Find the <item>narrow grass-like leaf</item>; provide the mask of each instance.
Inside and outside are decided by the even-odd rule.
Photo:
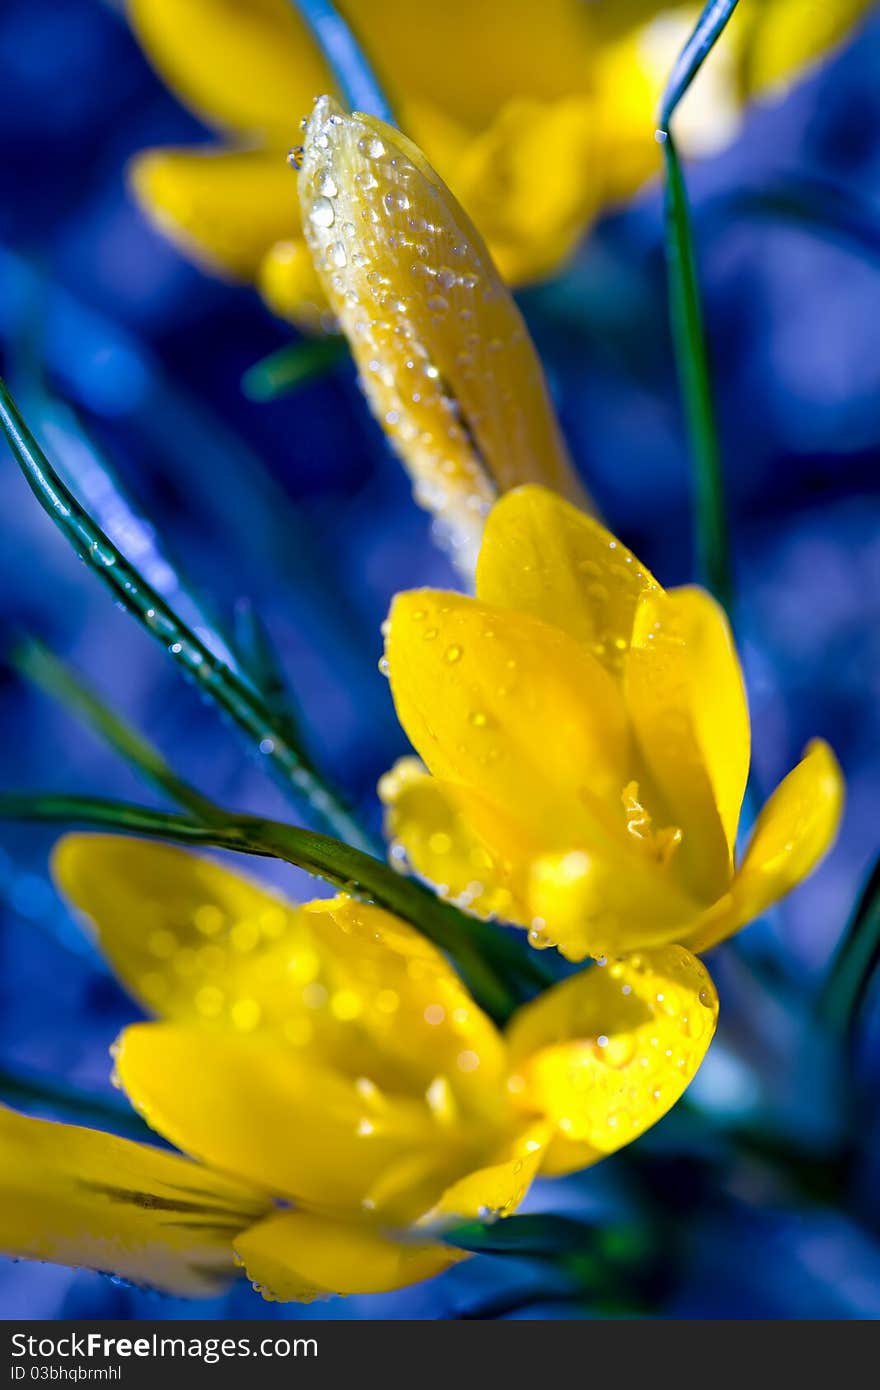
[[[662,131],[667,130],[672,114],[690,86],[694,78],[720,36],[736,7],[738,0],[708,0],[704,7],[688,40],[678,57],[661,99],[658,123]]]
[[[330,374],[337,364],[349,356],[346,340],[338,335],[300,341],[285,347],[255,363],[242,376],[241,385],[243,394],[252,401],[266,403],[287,395],[299,388]]]
[[[129,1138],[157,1144],[157,1136],[141,1118],[129,1107],[110,1098],[89,1093],[52,1079],[12,1070],[5,1067],[0,1069],[0,1101],[26,1113],[39,1112],[74,1123],[104,1130]]]
[[[852,1040],[865,1002],[880,965],[880,859],[878,859],[858,903],[838,949],[818,1003],[818,1015],[828,1028],[842,1038]]]
[[[397,874],[386,863],[326,835],[258,817],[236,816],[207,825],[187,817],[105,799],[54,794],[0,794],[0,818],[85,824],[169,841],[280,859],[316,875],[354,895],[373,902],[408,921],[451,957],[477,1000],[498,1021],[506,1021],[518,1003],[553,982],[554,978],[526,942],[524,933],[466,916],[452,905],[436,897],[418,881]]]
[[[666,243],[672,335],[694,465],[695,503],[695,546],[699,576],[724,606],[730,607],[734,595],[724,485],[705,334],[702,319],[690,211],[684,179],[670,125],[674,112],[721,33],[736,6],[737,0],[708,0],[674,68],[660,106],[657,135],[662,145],[666,172]]]
[[[349,24],[330,0],[292,0],[311,31],[337,81],[340,93],[351,111],[358,111],[375,116],[391,124],[396,124],[390,105],[360,43]]]
[[[213,803],[177,775],[154,746],[116,714],[85,682],[42,643],[32,638],[24,638],[15,645],[10,654],[10,663],[16,670],[44,692],[80,718],[149,783],[202,820],[209,820],[222,814]]]
[[[265,624],[250,599],[240,599],[236,605],[234,615],[234,631],[237,655],[243,669],[259,691],[275,721],[290,743],[303,744],[298,708],[288,687],[277,651]]]
[[[169,653],[202,691],[222,708],[247,735],[286,788],[308,804],[318,821],[356,846],[369,850],[375,845],[339,796],[315,770],[303,749],[290,743],[255,689],[206,646],[124,556],[80,504],[59,477],[24,422],[4,383],[0,380],[0,422],[13,453],[33,493],[71,545],[120,602]]]

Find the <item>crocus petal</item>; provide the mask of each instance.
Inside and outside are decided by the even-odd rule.
[[[645,593],[639,602],[625,675],[626,700],[645,760],[657,782],[672,819],[685,833],[678,853],[695,888],[711,900],[720,896],[728,886],[734,843],[750,759],[749,719],[741,671],[727,620],[719,605],[702,589],[684,588],[666,593]]]
[[[392,608],[387,646],[392,692],[398,717],[413,745],[431,771],[442,780],[474,785],[490,800],[511,810],[548,850],[577,842],[579,835],[594,830],[597,799],[607,798],[618,804],[627,750],[627,732],[615,683],[593,656],[564,633],[525,615],[503,611],[451,593],[422,590],[399,595]]]
[[[591,93],[546,102],[520,97],[508,101],[478,138],[463,148],[452,187],[490,246],[494,263],[508,284],[523,284],[549,275],[574,250],[585,226],[596,211],[601,186],[596,168],[597,142],[595,98]]]
[[[129,168],[130,185],[140,205],[155,226],[191,258],[216,272],[240,279],[254,279],[268,249],[280,239],[295,236],[301,226],[292,174],[282,153],[195,148],[154,150],[135,157]]]
[[[480,234],[418,150],[405,136],[370,117],[344,115],[329,98],[318,102],[308,127],[299,185],[304,229],[330,304],[350,342],[374,413],[395,443],[413,477],[417,500],[434,512],[469,559],[478,541],[484,515],[496,494],[525,481],[545,481],[556,490],[574,497],[580,496],[551,408],[542,371],[519,312],[495,269]]]
[[[487,521],[476,572],[477,598],[487,603],[529,614],[563,630],[583,644],[612,672],[618,672],[631,638],[636,607],[642,593],[660,587],[643,565],[600,523],[546,489],[535,485],[519,487],[497,502]]]
[[[797,0],[749,0],[740,19],[739,57],[741,89],[746,96],[770,94],[778,97],[789,85],[817,62],[831,53],[874,8],[873,0],[835,0],[831,3],[801,3]]]
[[[5,1255],[105,1271],[172,1294],[203,1298],[217,1293],[233,1274],[232,1239],[266,1211],[267,1203],[253,1192],[172,1154],[96,1131],[29,1118],[0,1107],[0,1250]]]
[[[210,122],[243,134],[264,136],[283,149],[291,143],[299,118],[307,113],[314,95],[328,87],[328,70],[295,6],[284,0],[246,0],[246,4],[228,0],[129,0],[128,15],[141,45],[162,76],[180,98]]]
[[[258,287],[267,305],[276,315],[293,323],[305,333],[316,334],[332,327],[332,315],[306,243],[299,237],[276,242],[266,253],[260,265],[258,276]]]
[[[410,866],[443,894],[479,915],[517,920],[524,910],[524,864],[502,856],[497,849],[490,851],[465,810],[475,811],[473,790],[434,779],[417,758],[402,758],[380,781],[379,794],[386,807],[385,832],[394,852],[399,846]],[[484,824],[489,817],[488,836],[494,845],[503,844],[507,838],[503,813],[485,804],[478,819]]]
[[[116,973],[145,1005],[168,1019],[202,1028],[263,1038],[380,1084],[392,1079],[422,1092],[437,1075],[452,1075],[463,1103],[468,1096],[482,1109],[504,1066],[503,1046],[493,1024],[477,1007],[444,957],[417,931],[380,909],[342,897],[297,909],[248,878],[206,858],[182,850],[125,837],[76,834],[64,838],[56,848],[52,869],[61,889],[88,919]],[[480,1067],[467,1074],[456,1063],[462,1051],[480,1058]]]
[[[530,867],[528,894],[531,941],[537,946],[556,946],[567,959],[578,962],[589,956],[599,957],[681,939],[701,920],[701,906],[679,887],[667,869],[633,842],[606,836],[593,847],[539,856]]]
[[[551,1128],[542,1121],[531,1125],[510,1145],[510,1152],[500,1161],[474,1171],[452,1184],[423,1221],[428,1224],[476,1218],[485,1219],[510,1216],[518,1208],[539,1169]]]
[[[296,1012],[297,998],[319,972],[311,933],[296,908],[262,886],[212,860],[181,849],[121,836],[73,833],[60,839],[53,853],[52,872],[59,889],[84,918],[118,977],[146,1008],[173,1020],[234,1029],[252,1019],[251,1028],[274,1021],[281,1028],[288,1011]],[[277,977],[273,992],[259,986]]]
[[[730,898],[708,915],[689,943],[694,950],[704,951],[759,916],[766,908],[784,896],[808,876],[830,848],[837,835],[844,804],[845,786],[841,769],[831,748],[822,739],[811,742],[802,761],[787,775],[764,806],[756,822],[744,859],[735,877]]]
[[[380,1174],[403,1154],[440,1145],[427,1106],[413,1098],[380,1092],[368,1078],[346,1078],[290,1051],[253,1039],[240,1039],[167,1024],[141,1024],[125,1029],[117,1047],[117,1076],[126,1093],[151,1126],[183,1150],[266,1191],[328,1209],[357,1210]],[[443,1167],[443,1155],[438,1152],[438,1166]]]
[[[586,1166],[636,1138],[673,1107],[696,1072],[714,1033],[718,1008],[717,995],[704,965],[681,946],[672,945],[627,956],[588,969],[555,986],[515,1014],[509,1029],[513,1094],[528,1112],[542,1114],[556,1129],[556,1141],[544,1171],[563,1172]]]
[[[283,1211],[257,1224],[236,1241],[236,1253],[254,1284],[266,1299],[277,1301],[308,1301],[333,1294],[384,1293],[433,1277],[461,1257],[456,1252],[437,1243],[412,1241],[387,1235],[373,1223],[340,1220],[306,1211]]]

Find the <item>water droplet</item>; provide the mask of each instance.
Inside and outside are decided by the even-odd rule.
[[[444,661],[448,664],[456,664],[461,658],[463,654],[463,650],[460,645],[454,644],[448,647],[444,653]]]
[[[302,145],[292,147],[288,152],[287,157],[287,162],[291,168],[298,171],[302,166],[305,151]]]
[[[342,242],[338,241],[329,246],[328,257],[331,265],[337,268],[344,268],[348,262],[347,252]]]
[[[325,196],[320,196],[315,200],[310,212],[310,219],[317,226],[326,228],[333,225],[335,218],[335,212],[332,202]]]
[[[317,174],[315,178],[315,188],[318,193],[329,198],[337,197],[338,191],[338,187],[330,171],[326,169],[322,169]]]

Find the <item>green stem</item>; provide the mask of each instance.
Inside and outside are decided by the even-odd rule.
[[[5,1103],[29,1112],[33,1109],[46,1110],[73,1123],[86,1125],[90,1128],[105,1129],[128,1138],[157,1144],[157,1136],[137,1114],[126,1105],[114,1103],[112,1099],[91,1094],[57,1081],[0,1068],[0,1098]]]
[[[316,771],[302,748],[290,743],[255,689],[209,649],[128,561],[72,495],[46,457],[21,416],[4,382],[0,379],[0,422],[14,455],[34,495],[76,551],[148,633],[171,654],[186,674],[233,719],[254,743],[285,786],[307,801],[317,819],[338,835],[366,851],[375,848],[374,842],[339,796]]]
[[[703,583],[729,610],[734,592],[724,483],[707,348],[702,315],[690,210],[684,178],[671,129],[672,115],[729,20],[738,0],[709,0],[673,70],[660,107],[657,136],[662,145],[666,171],[666,244],[672,337],[694,467],[695,505],[695,546],[698,571]]]
[[[322,338],[309,339],[286,346],[253,364],[243,375],[241,381],[242,392],[250,400],[261,403],[271,402],[315,380],[323,378],[348,356],[347,342],[342,336],[332,335]]]
[[[524,999],[553,982],[521,933],[469,917],[435,896],[417,881],[397,874],[382,861],[320,833],[252,816],[236,816],[210,825],[185,817],[100,798],[47,794],[8,794],[0,796],[0,818],[88,824],[164,840],[280,859],[316,875],[407,920],[452,958],[478,1003],[498,1022],[505,1022]]]
[[[341,93],[350,109],[375,116],[392,125],[396,124],[393,113],[380,84],[352,28],[330,0],[292,0],[313,35],[338,84]]]
[[[821,1021],[840,1037],[852,1039],[861,1010],[880,962],[880,859],[878,859],[863,891],[836,954],[818,1002],[817,1012]]]
[[[154,747],[104,703],[86,683],[38,640],[27,638],[16,644],[10,654],[10,662],[16,670],[44,692],[78,716],[149,783],[201,820],[208,821],[225,815],[217,806],[178,776]]]

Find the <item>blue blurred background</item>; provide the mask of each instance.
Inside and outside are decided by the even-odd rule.
[[[693,1090],[694,1099],[621,1159],[534,1195],[532,1207],[631,1220],[634,1189],[649,1189],[668,1219],[669,1231],[640,1299],[645,1310],[665,1317],[880,1317],[877,1018],[856,1051],[857,1119],[841,1113],[838,1061],[809,1024],[803,1005],[815,994],[878,848],[880,654],[880,19],[779,105],[754,111],[734,148],[690,171],[735,543],[741,638],[753,718],[756,784],[766,795],[816,734],[830,739],[847,771],[849,804],[839,845],[811,881],[717,961],[723,1001],[721,1034]],[[395,589],[454,581],[346,368],[269,405],[247,402],[238,384],[248,366],[291,339],[251,291],[222,285],[193,269],[147,226],[125,191],[124,164],[137,149],[206,135],[154,78],[115,7],[92,0],[5,0],[0,9],[0,68],[5,76],[0,164],[0,340],[4,368],[47,449],[101,491],[78,427],[82,425],[200,595],[225,616],[243,596],[259,606],[281,651],[318,755],[376,821],[375,781],[404,746],[378,665],[381,621]],[[667,335],[660,199],[651,187],[628,209],[604,219],[560,280],[522,295],[576,458],[613,529],[669,584],[692,577],[687,457]],[[0,465],[0,643],[32,631],[80,668],[204,790],[228,803],[285,817],[291,809],[239,742],[73,556],[31,498],[10,458]],[[47,878],[48,830],[3,825],[0,846],[0,1070],[46,1076],[109,1095],[107,1046],[136,1011],[65,914]],[[0,679],[4,788],[62,789],[150,800],[128,770],[66,715],[4,667]],[[572,1301],[549,1270],[483,1256],[427,1285],[395,1295],[311,1305],[307,1316],[444,1317],[493,1311],[505,1316],[593,1316],[603,1299]],[[193,1305],[145,1294],[89,1273],[0,1261],[0,1317],[299,1317],[302,1310],[268,1305],[242,1283],[225,1300]],[[115,523],[157,582],[170,581],[149,529],[116,510]],[[758,1146],[730,1152],[730,1126],[754,1128],[797,1155],[784,1177]],[[842,1132],[848,1159],[842,1181],[822,1167]]]

